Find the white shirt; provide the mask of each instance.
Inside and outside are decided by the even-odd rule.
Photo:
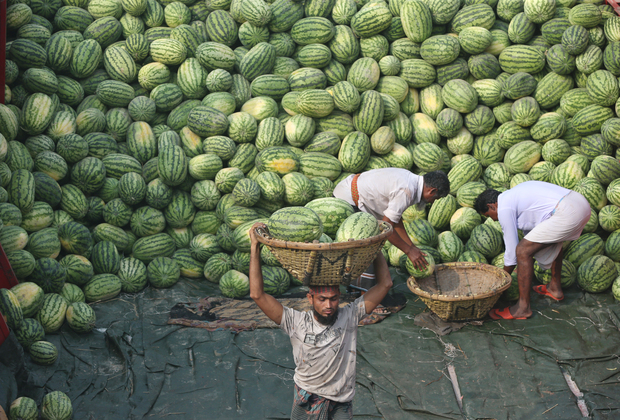
[[[299,387],[310,393],[338,402],[347,402],[353,399],[355,392],[357,327],[366,314],[363,295],[350,304],[340,308],[335,323],[330,326],[325,326],[317,322],[312,311],[302,312],[284,306],[280,328],[289,335],[293,349],[294,360],[296,365],[294,380]]]
[[[513,266],[517,264],[516,253],[516,248],[519,242],[518,229],[522,230],[525,236],[537,225],[549,218],[560,200],[572,190],[548,183],[539,181],[526,181],[500,194],[498,198],[498,219],[501,225],[504,237],[505,248],[504,261],[504,266]]]
[[[424,180],[422,176],[415,175],[408,170],[400,168],[385,168],[363,172],[358,179],[357,183],[359,196],[358,207],[361,211],[368,213],[380,220],[385,216],[394,223],[398,223],[404,211],[412,205],[417,204],[420,208],[427,204],[422,201],[422,195],[424,184]],[[333,194],[337,198],[343,199],[354,206],[351,189],[353,174],[340,182],[335,188]]]

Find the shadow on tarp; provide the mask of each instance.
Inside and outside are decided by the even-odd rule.
[[[610,294],[586,295],[576,286],[567,291],[565,301],[558,303],[537,295],[532,298],[533,318],[526,321],[489,321],[480,326],[469,326],[443,337],[414,324],[415,315],[425,310],[424,304],[408,291],[403,274],[392,270],[396,290],[407,294],[409,301],[405,309],[380,323],[359,328],[357,391],[353,406],[355,419],[422,420],[461,419],[581,419],[576,398],[569,389],[560,369],[568,371],[583,394],[592,419],[620,419],[620,306]],[[97,316],[97,328],[92,334],[78,335],[65,325],[59,333],[46,337],[59,347],[59,360],[51,367],[34,366],[26,356],[26,364],[37,380],[35,386],[66,392],[74,403],[75,419],[283,419],[289,418],[292,403],[294,366],[289,339],[279,330],[263,329],[239,334],[167,325],[170,308],[177,304],[220,293],[209,282],[184,279],[171,289],[148,289],[137,295],[123,294],[114,300],[94,305]],[[448,363],[454,366],[462,397],[462,412],[457,403],[447,369]]]

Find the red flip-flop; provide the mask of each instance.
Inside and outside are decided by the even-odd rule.
[[[520,320],[524,320],[528,318],[524,317],[516,317],[512,316],[508,307],[501,310],[497,309],[492,309],[489,313],[489,315],[492,319],[497,320],[513,320],[515,319]]]
[[[547,289],[546,285],[539,285],[533,287],[533,290],[537,293],[541,295],[549,297],[556,301],[561,301],[565,297],[559,298],[560,299],[554,297]]]

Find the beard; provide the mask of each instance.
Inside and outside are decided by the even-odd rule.
[[[326,326],[330,326],[334,324],[338,316],[339,308],[336,308],[336,309],[333,314],[326,316],[321,315],[313,306],[313,313],[314,315],[316,320],[322,325]]]

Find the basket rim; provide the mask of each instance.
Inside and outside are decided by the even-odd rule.
[[[343,250],[347,249],[358,248],[374,244],[382,241],[386,239],[394,232],[392,225],[384,221],[379,221],[379,228],[382,232],[378,235],[369,238],[357,240],[350,240],[346,242],[318,243],[307,243],[288,241],[272,238],[269,234],[268,228],[256,228],[255,231],[258,241],[263,244],[277,248],[296,249],[300,250],[317,251]]]
[[[419,285],[414,277],[409,277],[407,281],[408,288],[415,294],[421,297],[433,300],[448,302],[468,301],[486,299],[497,295],[505,291],[510,287],[512,280],[511,276],[507,272],[500,268],[492,265],[474,262],[453,262],[449,263],[439,264],[436,267],[436,271],[444,269],[458,267],[465,268],[478,269],[484,267],[485,270],[490,271],[494,271],[504,278],[505,284],[498,288],[492,291],[474,296],[450,296],[430,293],[420,288]]]

